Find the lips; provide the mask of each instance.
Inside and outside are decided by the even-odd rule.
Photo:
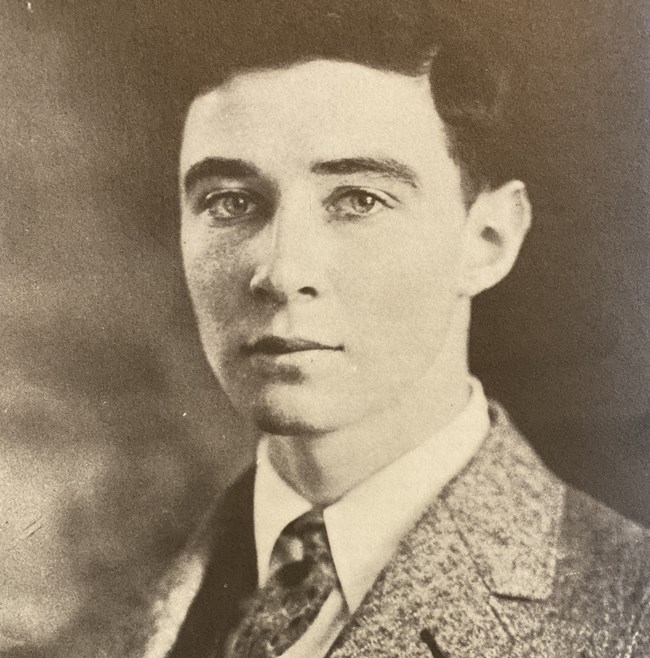
[[[327,344],[307,339],[299,338],[285,338],[273,336],[268,336],[259,339],[251,343],[246,344],[243,348],[244,353],[251,355],[257,354],[266,355],[278,355],[317,350],[339,351],[343,349],[342,346]]]

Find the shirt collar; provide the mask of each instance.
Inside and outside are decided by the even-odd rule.
[[[265,584],[269,574],[271,555],[277,539],[288,524],[312,508],[311,503],[294,491],[277,473],[271,464],[268,455],[268,440],[262,440],[258,446],[257,455],[257,464],[254,489],[254,532],[257,557],[258,581],[260,587]]]
[[[468,404],[452,421],[420,445],[358,485],[323,511],[334,562],[348,608],[354,612],[381,570],[393,554],[400,540],[415,523],[439,492],[470,460],[477,451],[489,430],[488,404],[479,381],[473,378],[470,382],[471,391]],[[287,524],[310,509],[312,505],[284,482],[272,467],[268,457],[267,441],[259,444],[254,499],[254,526],[260,587],[267,581],[272,550],[278,537]]]

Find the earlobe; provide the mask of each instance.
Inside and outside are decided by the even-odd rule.
[[[531,209],[525,186],[521,181],[513,180],[498,188],[482,192],[468,211],[464,240],[464,259],[460,294],[472,297],[495,285],[505,277],[513,267],[531,223]]]

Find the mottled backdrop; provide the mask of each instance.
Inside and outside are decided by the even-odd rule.
[[[0,633],[61,656],[83,638],[84,655],[98,655],[105,636],[119,628],[211,499],[239,472],[251,453],[250,432],[236,421],[202,358],[183,285],[175,234],[174,143],[151,88],[149,45],[161,35],[154,30],[169,3],[153,0],[129,3],[93,0],[2,0],[0,14]],[[650,525],[650,293],[649,150],[650,10],[644,0],[495,0],[476,2],[446,0],[448,8],[510,34],[526,68],[518,94],[535,226],[516,271],[500,288],[478,299],[472,349],[474,367],[491,395],[502,400],[551,466],[564,476],[634,519]],[[2,649],[0,655],[41,655]]]

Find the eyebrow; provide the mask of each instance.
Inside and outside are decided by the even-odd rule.
[[[363,157],[359,158],[346,158],[313,163],[310,168],[312,172],[321,175],[345,175],[371,173],[388,177],[397,180],[414,188],[418,187],[419,179],[416,173],[410,166],[390,158],[382,158]],[[218,157],[209,157],[201,160],[190,167],[183,178],[183,186],[185,193],[189,193],[194,186],[203,179],[212,177],[233,178],[251,178],[260,176],[259,170],[253,165],[243,160]]]
[[[214,177],[229,178],[246,178],[259,176],[259,171],[257,168],[243,160],[217,157],[208,157],[192,165],[188,170],[183,179],[183,187],[186,194],[200,181],[206,178]]]
[[[314,163],[311,168],[312,172],[319,174],[332,175],[344,175],[370,173],[379,174],[399,181],[415,188],[419,186],[419,179],[415,171],[409,166],[401,162],[388,158],[379,158],[364,157],[360,158],[348,158]]]

